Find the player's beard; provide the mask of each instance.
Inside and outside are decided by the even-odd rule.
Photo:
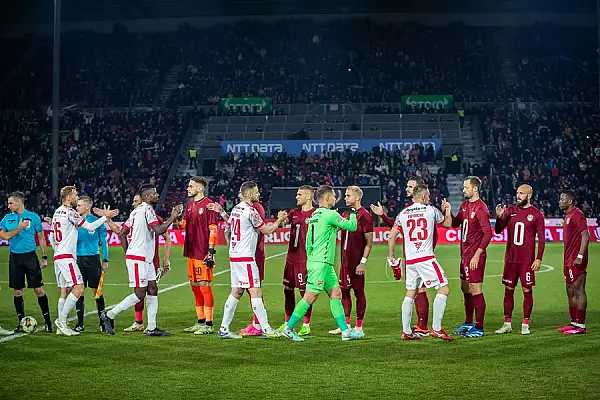
[[[523,200],[521,201],[517,200],[517,206],[519,207],[523,207],[528,205],[528,201],[527,200]]]

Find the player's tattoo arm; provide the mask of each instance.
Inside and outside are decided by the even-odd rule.
[[[390,232],[389,238],[388,241],[388,258],[392,260],[395,259],[395,250],[396,240],[399,234],[399,230],[394,227],[393,227]]]
[[[38,237],[39,245],[41,251],[42,257],[48,256],[47,255],[47,245],[46,240],[44,234],[44,232],[39,232],[37,233]]]
[[[156,235],[161,235],[165,234],[174,222],[176,217],[172,215],[162,224],[157,224],[153,225],[150,227]]]

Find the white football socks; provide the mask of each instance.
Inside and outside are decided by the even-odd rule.
[[[224,308],[224,312],[221,325],[221,329],[224,331],[229,331],[230,324],[233,319],[237,305],[238,305],[239,300],[234,297],[230,294],[225,304]]]
[[[107,316],[111,319],[115,319],[120,313],[132,307],[141,300],[133,293],[124,299],[116,306],[111,310],[107,312]]]
[[[59,313],[59,317],[58,318],[60,322],[66,322],[67,319],[69,314],[75,306],[78,299],[79,298],[75,297],[71,292],[64,301],[62,308]]]
[[[146,302],[148,321],[148,330],[151,331],[157,328],[156,320],[158,309],[158,297],[153,295],[146,295]]]
[[[405,297],[402,306],[402,318],[403,332],[406,334],[411,334],[412,332],[411,326],[412,316],[412,311],[414,299],[409,297]]]
[[[58,305],[58,315],[60,316],[62,310],[64,306],[66,299],[64,298],[60,298],[59,296]]]
[[[445,312],[447,301],[447,295],[441,294],[438,293],[435,298],[433,304],[433,314],[432,327],[434,331],[438,331],[442,329],[442,320]]]
[[[252,298],[251,301],[253,311],[259,321],[261,327],[263,332],[271,331],[272,329],[269,324],[267,314],[262,298],[258,297],[259,298]]]

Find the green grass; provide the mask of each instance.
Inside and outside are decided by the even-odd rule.
[[[133,310],[125,312],[116,320],[117,336],[110,337],[96,331],[97,315],[86,316],[86,333],[73,338],[37,333],[0,343],[0,398],[77,396],[81,398],[233,398],[243,396],[251,398],[402,398],[419,394],[431,398],[556,398],[567,395],[577,398],[600,398],[597,385],[600,380],[600,343],[595,332],[600,315],[600,278],[595,267],[600,255],[600,245],[591,245],[588,291],[589,335],[566,337],[556,332],[556,328],[568,322],[562,266],[562,245],[549,244],[546,251],[544,272],[537,275],[531,337],[522,337],[519,332],[501,336],[492,334],[502,323],[503,288],[501,278],[504,245],[490,245],[484,288],[487,302],[486,329],[489,336],[479,339],[459,339],[449,343],[428,339],[417,342],[400,342],[400,307],[404,294],[404,284],[391,280],[391,271],[386,275],[385,246],[375,246],[367,268],[367,288],[368,306],[364,329],[367,335],[363,341],[345,342],[326,333],[335,326],[326,300],[322,297],[315,306],[312,324],[313,336],[302,343],[254,338],[237,341],[219,341],[216,336],[194,336],[181,331],[195,322],[193,295],[186,285],[161,294],[158,319],[159,326],[174,333],[170,339],[120,333],[133,320]],[[281,279],[286,247],[267,246],[265,301],[271,323],[275,328],[283,321],[283,299]],[[458,249],[455,245],[438,246],[437,255],[451,280],[451,290],[444,325],[450,331],[463,321],[463,310],[458,278]],[[119,248],[111,248],[112,261],[105,288],[107,305],[116,303],[129,293],[122,252]],[[7,284],[7,249],[1,248],[0,256],[0,325],[10,329],[16,324],[11,292]],[[172,258],[173,268],[159,286],[164,289],[186,282],[186,266],[179,247]],[[223,272],[215,278],[215,321],[219,325],[223,305],[229,291],[229,273]],[[231,329],[245,328],[251,318],[249,301],[242,299]],[[59,291],[56,287],[53,268],[49,267],[44,273],[54,318]],[[27,314],[43,320],[33,293],[30,289],[25,298]],[[216,272],[226,269],[226,248],[220,248]],[[517,293],[514,320],[520,322],[522,296]],[[93,311],[94,302],[90,293],[86,293],[87,311]]]

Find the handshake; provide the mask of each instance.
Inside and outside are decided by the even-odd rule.
[[[403,259],[401,258],[391,259],[393,258],[388,258],[388,265],[391,267],[394,274],[394,278],[397,280],[401,280],[402,276],[402,267]]]

